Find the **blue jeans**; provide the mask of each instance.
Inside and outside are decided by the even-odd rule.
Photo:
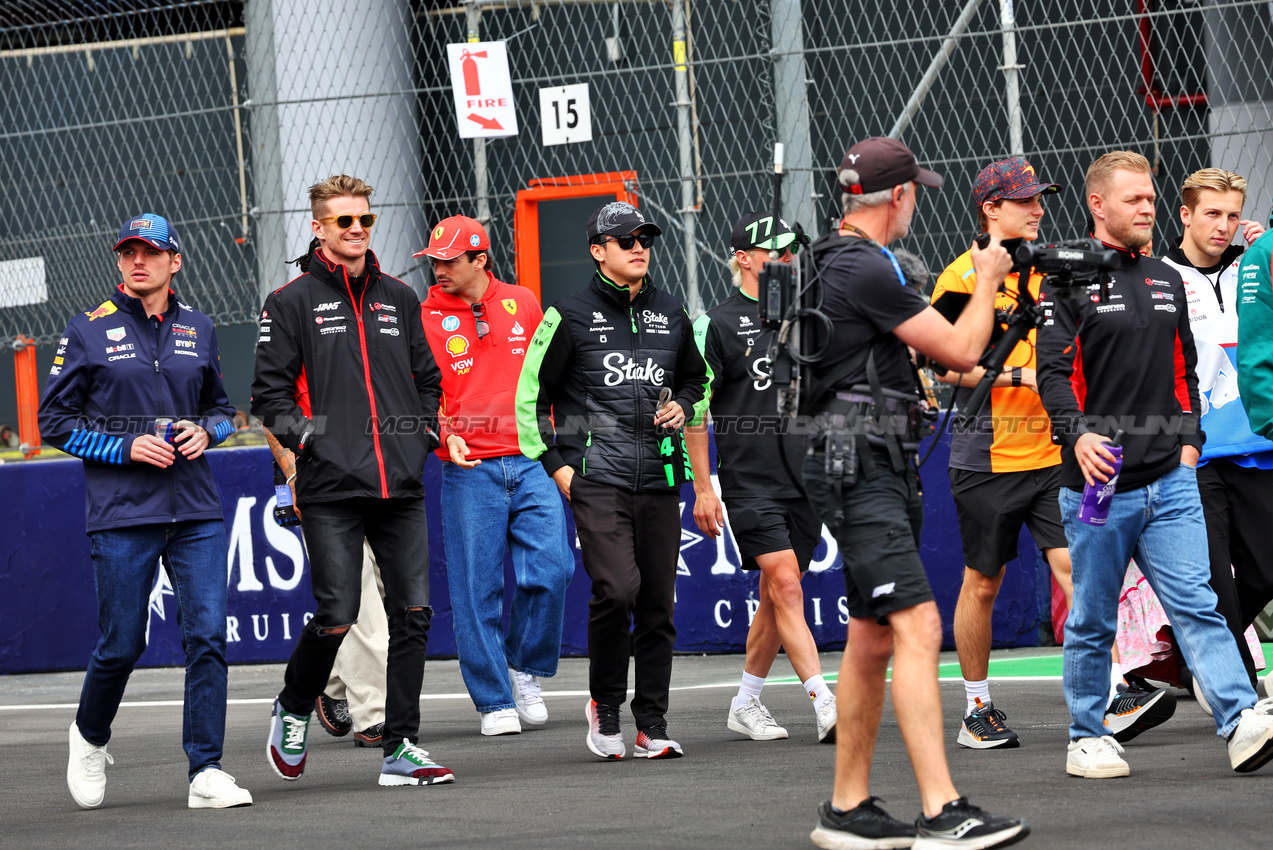
[[[557,488],[540,463],[520,454],[483,459],[479,466],[467,470],[450,463],[443,464],[442,515],[448,581],[460,667],[467,688],[479,713],[515,707],[507,668],[542,677],[555,675],[560,654],[566,589],[576,565],[567,538],[564,512]],[[507,637],[503,631],[504,556],[510,548],[515,579]]]
[[[1129,561],[1133,556],[1164,607],[1178,646],[1213,709],[1219,735],[1227,737],[1238,724],[1241,710],[1252,707],[1257,700],[1235,643],[1222,616],[1217,611],[1217,598],[1211,587],[1206,528],[1197,483],[1196,469],[1182,464],[1149,485],[1114,495],[1106,525],[1092,526],[1077,519],[1081,493],[1062,487],[1059,499],[1073,566],[1074,596],[1065,628],[1063,682],[1071,718],[1070,739],[1107,735],[1103,720],[1108,701],[1111,647],[1115,640],[1120,592]]]
[[[209,767],[219,768],[224,738],[227,693],[226,630],[227,592],[227,545],[223,522],[219,520],[155,524],[98,531],[90,534],[101,637],[92,652],[82,689],[76,721],[83,738],[96,745],[106,744],[130,674],[147,645],[150,595],[161,556],[173,588],[186,659],[183,729],[183,743],[189,762],[189,777]]]

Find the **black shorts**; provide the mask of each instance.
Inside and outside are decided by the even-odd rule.
[[[757,556],[793,549],[801,571],[806,571],[821,537],[822,522],[805,498],[775,499],[760,497],[742,497],[725,500],[730,528],[738,548],[743,570],[758,570]]]
[[[923,508],[914,471],[893,472],[887,454],[874,453],[878,474],[872,481],[859,472],[855,485],[842,491],[844,522],[835,528],[834,494],[825,474],[823,455],[807,455],[804,466],[804,481],[809,500],[823,521],[834,534],[844,561],[847,606],[851,617],[874,620],[887,625],[889,614],[934,600],[919,553]]]
[[[1026,526],[1040,550],[1068,547],[1058,501],[1062,466],[1057,465],[1037,470],[997,473],[950,469],[951,491],[956,505],[966,566],[988,577],[997,577],[1005,564],[1018,556],[1018,540],[1022,524]]]

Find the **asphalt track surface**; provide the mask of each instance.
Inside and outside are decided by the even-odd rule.
[[[383,789],[376,784],[380,751],[354,748],[350,738],[332,738],[313,722],[309,763],[300,781],[284,783],[271,770],[264,755],[271,699],[282,683],[279,665],[232,667],[224,767],[255,795],[254,807],[228,810],[186,809],[186,761],[180,745],[182,670],[137,670],[114,726],[105,802],[98,810],[79,810],[66,789],[67,734],[83,674],[69,673],[0,677],[0,847],[203,847],[624,848],[809,848],[816,806],[830,795],[834,747],[817,743],[812,710],[798,685],[769,682],[763,700],[791,733],[790,740],[764,743],[744,739],[725,728],[726,711],[742,669],[740,656],[681,656],[674,662],[669,731],[686,749],[679,760],[601,762],[584,748],[587,661],[568,658],[544,689],[551,718],[546,726],[509,737],[483,738],[454,661],[428,662],[422,702],[422,745],[457,775],[453,785]],[[943,683],[947,752],[959,791],[993,812],[1026,817],[1033,834],[1021,845],[1042,848],[1268,848],[1272,843],[1273,764],[1245,777],[1232,773],[1213,722],[1182,691],[1175,717],[1127,745],[1131,778],[1093,781],[1064,774],[1068,719],[1058,677],[993,679],[991,692],[1024,743],[1014,751],[972,751],[954,746],[962,709],[962,687],[955,679]],[[919,800],[890,703],[886,705],[871,785],[896,817],[915,817]],[[1059,654],[1054,649],[995,652],[996,669],[1042,669],[1013,660]],[[824,671],[834,674],[839,654],[823,654]],[[623,721],[629,749],[635,734],[626,710]],[[781,656],[772,677],[792,673]]]

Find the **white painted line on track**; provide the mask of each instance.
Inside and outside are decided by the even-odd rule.
[[[0,705],[0,712],[11,711],[77,709],[79,703],[47,703],[33,704]],[[183,700],[158,700],[154,701],[128,701],[120,703],[120,708],[165,707],[180,707],[184,705]],[[1022,682],[1061,681],[1062,676],[1034,676],[1000,677],[991,675],[988,679],[999,682]],[[709,689],[737,689],[738,682],[719,683],[671,687],[671,691],[685,691]],[[421,694],[420,701],[470,700],[468,692],[459,693]],[[547,698],[586,697],[590,695],[588,690],[568,690],[564,691],[542,691],[542,697]],[[252,698],[248,699],[228,699],[227,706],[258,705],[272,705],[275,698]],[[801,685],[800,681],[766,683],[771,687],[779,685]],[[940,682],[962,682],[962,677],[941,677]],[[835,684],[835,678],[829,678],[826,683]],[[628,690],[629,695],[634,693],[633,689]]]

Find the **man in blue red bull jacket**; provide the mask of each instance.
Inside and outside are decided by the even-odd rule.
[[[148,604],[158,562],[163,564],[174,590],[187,660],[183,744],[189,760],[189,808],[220,808],[252,804],[251,794],[220,768],[226,712],[226,543],[219,493],[203,452],[233,433],[233,413],[222,384],[215,332],[210,318],[179,302],[169,285],[182,263],[176,229],[162,216],[146,214],[125,221],[115,248],[123,280],[104,303],[72,319],[61,339],[38,415],[43,440],[85,461],[87,518],[102,634],[89,661],[76,718],[69,731],[68,787],[81,808],[96,808],[103,801],[111,726],[131,671],[147,644]],[[157,418],[171,422],[156,434]]]

